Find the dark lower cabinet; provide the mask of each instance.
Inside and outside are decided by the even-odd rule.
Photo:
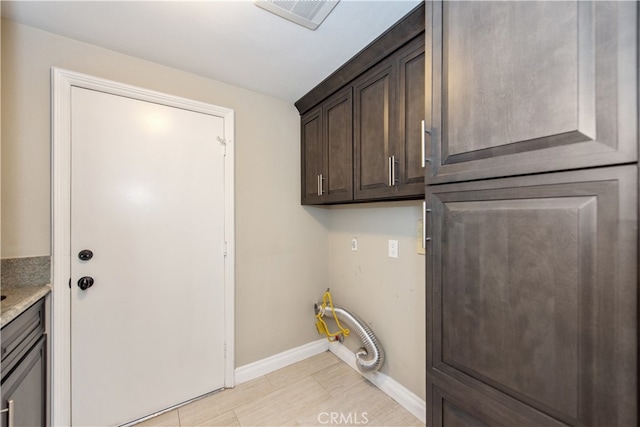
[[[2,427],[34,427],[46,425],[46,400],[45,389],[46,367],[46,338],[44,335],[18,365],[2,382],[2,408],[11,410],[2,414]],[[11,423],[8,421],[11,416]]]
[[[637,232],[638,170],[636,165],[622,166],[470,182],[426,186],[429,237],[427,274],[427,425],[432,426],[634,426],[638,425],[637,401],[638,397],[638,236]]]
[[[46,408],[46,380],[47,376],[46,349],[46,338],[44,322],[44,301],[40,300],[0,330],[0,336],[2,356],[1,364],[2,370],[1,388],[0,425],[4,427],[35,427],[47,425]]]

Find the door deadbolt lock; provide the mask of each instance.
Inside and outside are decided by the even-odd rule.
[[[80,289],[84,291],[93,286],[95,280],[91,277],[85,276],[79,279],[77,284]]]
[[[93,256],[93,252],[90,250],[86,249],[79,252],[78,257],[80,260],[85,261],[91,260]]]

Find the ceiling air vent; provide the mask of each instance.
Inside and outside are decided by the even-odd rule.
[[[304,27],[314,30],[321,24],[337,4],[341,0],[254,0],[254,4],[257,6]]]

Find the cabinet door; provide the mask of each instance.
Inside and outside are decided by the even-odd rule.
[[[349,201],[353,200],[353,135],[352,120],[353,116],[352,107],[352,92],[350,86],[347,89],[340,91],[323,103],[324,138],[323,155],[323,166],[320,186],[321,186],[322,199],[324,203],[333,203]]]
[[[428,183],[439,183],[625,163],[637,161],[638,74],[637,63],[637,2],[610,1],[515,2],[426,2],[426,20],[427,126],[431,130],[430,147],[431,163],[427,171]]]
[[[401,196],[424,196],[425,170],[422,164],[422,145],[421,122],[424,118],[425,110],[424,102],[425,76],[424,38],[419,38],[400,52],[398,63],[399,76],[398,123],[398,136],[393,147],[393,155],[397,160],[396,181],[396,195]]]
[[[301,204],[316,204],[321,202],[319,184],[320,174],[322,170],[323,152],[323,140],[322,109],[318,108],[304,115],[301,119],[301,169]]]
[[[42,337],[25,357],[7,377],[3,378],[2,387],[2,409],[8,408],[10,400],[13,404],[12,409],[13,426],[23,426],[34,427],[46,425],[46,396],[45,392],[46,374],[46,365],[45,350],[46,338]],[[1,418],[1,427],[7,427],[9,414],[4,411]]]
[[[391,173],[391,158],[390,145],[393,139],[395,100],[395,68],[393,62],[387,61],[367,72],[354,83],[355,109],[354,120],[355,190],[354,199],[359,200],[381,198],[392,196],[394,191]]]
[[[426,187],[427,204],[430,209],[427,278],[427,426],[497,425],[546,426],[576,425],[585,426],[637,426],[638,377],[637,372],[638,331],[637,314],[637,167],[632,165]]]

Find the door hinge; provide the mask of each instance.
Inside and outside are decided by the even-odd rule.
[[[224,242],[223,251],[223,255],[226,257],[228,254],[228,245],[227,241]]]
[[[219,136],[218,135],[217,140],[223,145],[224,149],[224,156],[226,156],[227,152],[227,143],[226,139],[223,138]]]

